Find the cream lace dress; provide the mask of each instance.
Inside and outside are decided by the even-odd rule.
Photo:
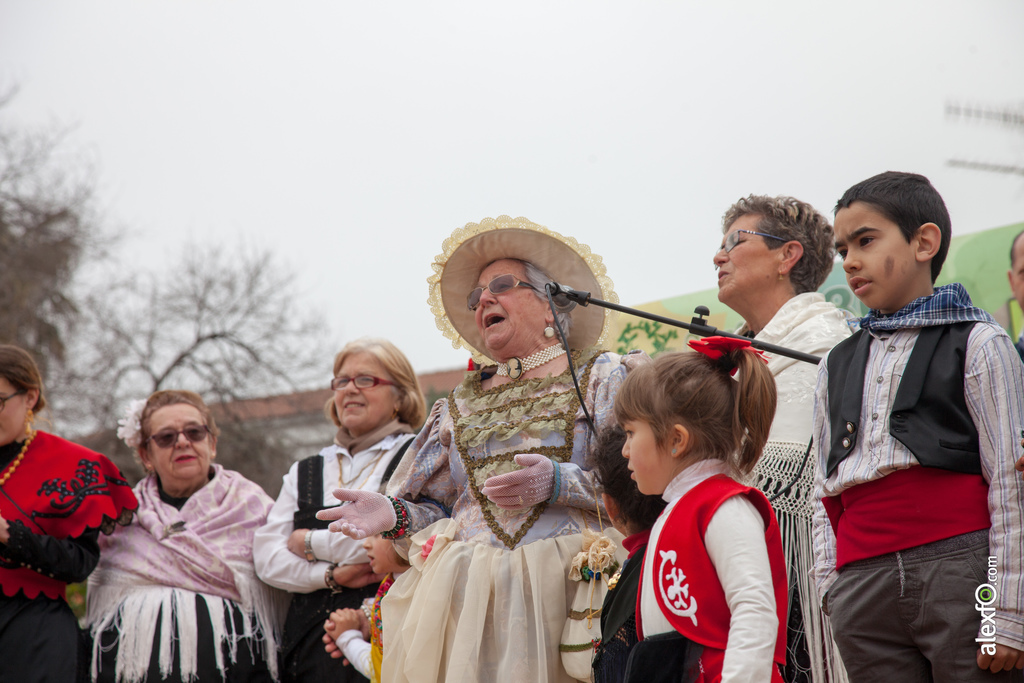
[[[473,373],[445,399],[436,402],[427,422],[392,478],[388,493],[419,504],[410,505],[411,570],[401,575],[382,602],[384,655],[382,681],[571,681],[562,668],[558,646],[576,584],[566,578],[573,557],[581,548],[581,530],[599,527],[588,454],[596,440],[585,421],[569,374],[516,381],[483,391],[479,372]],[[559,463],[560,491],[555,502],[509,511],[495,507],[480,491],[489,476],[514,470],[513,456],[520,453],[542,453]],[[642,354],[618,355],[587,350],[573,355],[589,409],[599,429],[613,423],[613,398],[630,365],[641,360]]]

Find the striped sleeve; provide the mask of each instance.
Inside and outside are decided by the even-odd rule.
[[[997,642],[1019,649],[1024,649],[1024,613],[1021,602],[1024,597],[1024,502],[1024,483],[1013,465],[1021,454],[1024,440],[1024,367],[1010,339],[998,325],[979,323],[972,330],[968,345],[965,368],[965,394],[969,411],[978,431],[983,475],[989,483],[989,509],[992,525],[989,533],[990,577],[997,592],[995,621]]]
[[[817,383],[814,398],[813,421],[814,456],[817,458],[818,466],[815,470],[813,501],[814,509],[812,527],[814,562],[812,576],[818,589],[819,599],[823,597],[837,577],[836,570],[836,540],[821,499],[826,495],[824,488],[828,453],[831,440],[831,429],[828,407],[828,374],[827,356],[819,363]]]

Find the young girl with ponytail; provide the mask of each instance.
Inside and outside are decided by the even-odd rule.
[[[762,453],[776,407],[775,383],[761,356],[744,340],[713,337],[689,343],[698,353],[667,353],[629,373],[616,399],[615,414],[627,434],[623,452],[641,494],[660,494],[669,503],[653,527],[643,563],[637,614],[637,631],[642,640],[630,655],[626,681],[782,682],[779,666],[785,663],[787,588],[785,562],[777,523],[769,502],[759,490],[739,484],[735,478],[750,471]]]

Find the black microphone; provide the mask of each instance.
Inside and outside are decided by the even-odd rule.
[[[575,290],[553,281],[546,284],[546,287],[553,297],[561,296],[568,302],[577,303],[584,306],[588,305],[592,296],[590,292]]]

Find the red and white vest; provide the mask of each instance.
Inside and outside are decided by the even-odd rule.
[[[703,646],[701,661],[704,681],[712,682],[720,680],[731,616],[724,592],[706,548],[704,538],[709,523],[720,505],[732,496],[743,495],[755,506],[765,522],[765,541],[771,568],[778,622],[774,661],[780,665],[785,665],[787,617],[787,575],[779,528],[771,505],[760,491],[743,485],[724,475],[715,475],[701,482],[683,496],[670,511],[655,542],[649,545],[646,552],[653,555],[655,601],[673,628],[688,639]],[[637,630],[642,639],[641,604],[647,584],[642,577],[637,606]],[[782,679],[777,667],[773,667],[772,681],[781,683]]]

